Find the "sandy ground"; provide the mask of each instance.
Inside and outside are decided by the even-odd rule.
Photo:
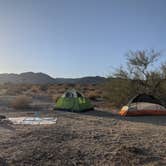
[[[73,113],[58,111],[52,111],[50,107],[49,109],[44,109],[40,111],[40,117],[47,116],[58,117],[57,124],[51,125],[41,125],[37,126],[23,125],[14,125],[6,121],[0,121],[0,165],[6,166],[10,165],[23,166],[60,166],[62,165],[69,166],[83,165],[87,166],[92,165],[101,166],[105,165],[122,166],[162,166],[166,166],[166,116],[123,117],[115,115],[108,111],[97,111],[97,110],[84,113]],[[1,108],[0,114],[8,117],[31,116],[35,114],[33,110],[21,111],[17,111]]]

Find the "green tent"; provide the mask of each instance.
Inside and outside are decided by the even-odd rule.
[[[57,100],[55,109],[67,110],[69,111],[76,112],[80,112],[88,110],[92,110],[93,108],[93,107],[90,101],[86,98],[80,93],[74,89],[66,91],[58,100]]]

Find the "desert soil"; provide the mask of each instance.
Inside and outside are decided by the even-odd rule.
[[[74,113],[58,111],[52,111],[51,106],[47,109],[25,110],[16,110],[1,108],[0,115],[4,115],[7,117],[34,116],[34,111],[39,111],[41,116],[50,116],[58,118],[57,123],[53,125],[40,125],[36,126],[24,125],[15,125],[5,120],[0,120],[0,165],[5,166],[15,165],[18,166],[62,166],[60,165],[71,166],[81,165],[88,166],[92,165],[99,166],[105,166],[109,165],[116,166],[166,166],[166,116],[123,117],[113,114],[109,111],[97,110],[84,113]]]

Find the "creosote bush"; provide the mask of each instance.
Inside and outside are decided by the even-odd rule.
[[[12,102],[11,105],[14,109],[24,109],[29,108],[31,103],[32,103],[32,99],[29,97],[22,95],[17,96]]]

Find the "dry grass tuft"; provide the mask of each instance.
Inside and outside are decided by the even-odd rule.
[[[17,96],[12,102],[11,105],[14,109],[24,109],[29,108],[31,103],[32,103],[32,99],[29,97],[22,95]]]
[[[91,100],[95,100],[101,96],[95,91],[90,91],[87,95],[87,97]]]

